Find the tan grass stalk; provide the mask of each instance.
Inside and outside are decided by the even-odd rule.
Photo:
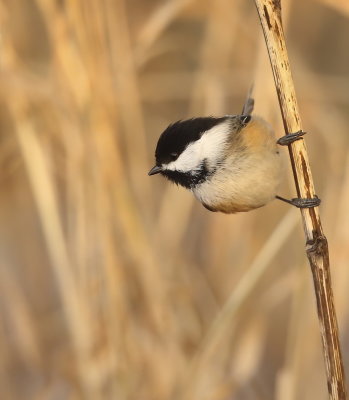
[[[343,14],[343,16],[349,16],[349,3],[345,0],[320,0],[321,2],[337,11],[338,12]]]
[[[69,327],[74,350],[77,360],[77,368],[82,385],[82,389],[86,399],[99,399],[91,378],[93,374],[93,365],[87,361],[91,342],[91,336],[88,328],[89,320],[86,309],[80,297],[75,278],[72,272],[72,266],[60,218],[55,190],[48,166],[48,160],[40,141],[37,136],[34,128],[27,118],[28,112],[25,105],[16,105],[11,102],[11,110],[16,126],[16,132],[18,141],[29,177],[45,237],[46,243],[58,286],[60,290],[66,318]]]
[[[139,67],[145,64],[151,56],[152,54],[150,50],[152,46],[159,38],[168,27],[178,16],[183,10],[183,9],[191,4],[194,0],[174,0],[158,4],[159,5],[141,28],[137,40],[137,47],[134,52],[137,65]]]
[[[346,399],[344,372],[338,336],[338,330],[333,298],[331,282],[328,246],[322,227],[318,208],[301,209],[303,223],[306,239],[306,250],[313,276],[322,341],[326,367],[327,380],[330,399]],[[261,22],[269,54],[286,134],[302,130],[301,122],[285,43],[281,17],[281,0],[255,0],[256,5]],[[298,196],[302,198],[313,198],[315,194],[313,182],[304,140],[298,140],[288,147]]]
[[[194,392],[199,386],[197,382],[202,371],[209,362],[210,358],[217,348],[217,345],[229,328],[229,335],[230,341],[236,331],[236,317],[238,312],[249,298],[268,269],[272,266],[271,262],[279,250],[285,243],[296,226],[296,222],[293,212],[289,211],[281,220],[256,256],[248,270],[236,287],[212,323],[197,353],[192,362],[188,376],[188,384],[185,388],[185,392],[180,396],[181,400],[188,400],[194,397]],[[230,321],[234,321],[232,326]]]

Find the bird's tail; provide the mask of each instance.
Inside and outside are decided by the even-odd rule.
[[[252,84],[248,92],[246,100],[242,110],[242,115],[251,115],[253,111],[254,107],[254,100],[252,96],[253,94],[254,84]]]

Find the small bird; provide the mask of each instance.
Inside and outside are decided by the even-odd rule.
[[[208,210],[228,213],[246,212],[263,206],[276,198],[301,208],[319,206],[320,200],[316,197],[312,199],[297,199],[287,200],[277,195],[279,185],[283,177],[283,163],[279,152],[278,145],[288,145],[306,133],[302,131],[287,135],[277,141],[272,127],[262,117],[252,115],[254,100],[248,96],[241,115],[228,115],[221,117],[201,117],[178,121],[168,126],[159,138],[155,152],[156,164],[147,174],[152,175],[159,173],[171,181],[192,191],[194,195]]]

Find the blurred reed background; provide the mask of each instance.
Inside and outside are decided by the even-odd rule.
[[[272,122],[280,137],[283,131],[267,55],[253,1],[239,0],[146,0],[0,0],[0,125],[0,185],[0,399],[61,400],[69,399],[104,400],[270,400],[327,399],[327,390],[311,275],[304,255],[304,239],[298,210],[277,202],[250,213],[228,216],[208,212],[184,190],[171,185],[159,177],[148,177],[158,136],[170,122],[191,116],[239,113],[251,82],[255,81],[256,112]],[[283,2],[285,27],[296,88],[318,195],[323,199],[321,212],[330,247],[335,292],[345,365],[349,376],[349,299],[349,221],[347,204],[349,197],[349,50],[349,9],[347,1],[325,0]],[[289,171],[279,195],[294,197],[295,191]]]

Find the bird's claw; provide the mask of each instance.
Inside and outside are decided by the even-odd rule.
[[[290,200],[277,196],[275,197],[278,199],[294,206],[298,208],[311,208],[319,206],[321,202],[321,198],[320,200],[315,194],[315,198],[294,198]]]
[[[277,140],[277,144],[284,146],[288,146],[289,145],[295,141],[300,139],[307,133],[304,131],[300,130],[300,131],[293,133],[288,134],[282,137]]]

